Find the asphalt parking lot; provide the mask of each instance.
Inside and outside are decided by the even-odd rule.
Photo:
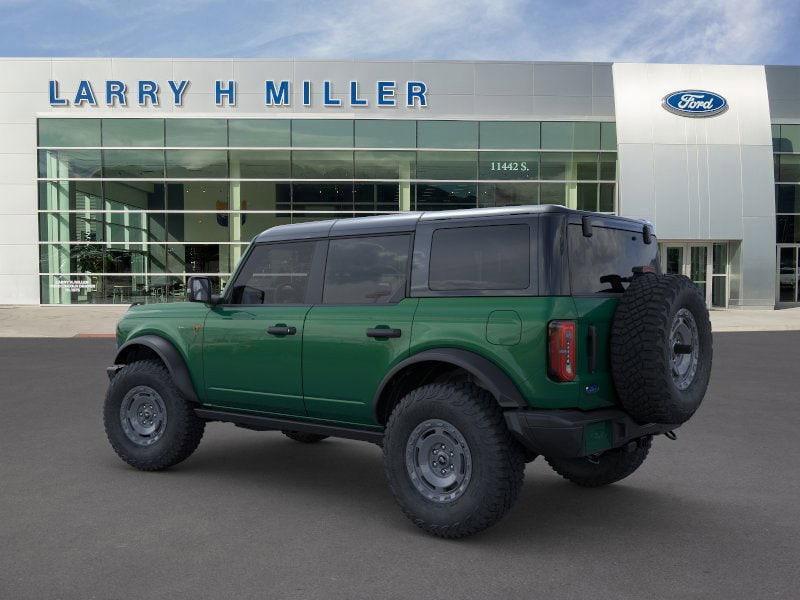
[[[658,437],[646,464],[628,480],[600,490],[583,490],[558,478],[540,459],[528,466],[525,486],[516,507],[500,524],[478,536],[455,542],[427,537],[398,511],[384,482],[379,448],[370,444],[330,439],[316,445],[300,445],[275,432],[256,433],[221,424],[210,424],[198,451],[188,461],[165,473],[139,473],[118,460],[106,442],[100,417],[106,382],[104,367],[112,358],[113,341],[90,339],[0,339],[0,598],[405,598],[742,598],[795,598],[800,596],[800,395],[797,381],[800,332],[716,334],[712,388],[698,415],[678,432],[677,443]]]

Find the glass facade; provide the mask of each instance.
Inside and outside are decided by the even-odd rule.
[[[800,276],[800,265],[798,265],[798,251],[800,251],[800,124],[772,125],[774,161],[777,259],[776,292],[776,302],[782,304],[791,304],[800,302],[798,283]]]
[[[399,212],[546,203],[608,213],[616,212],[617,154],[614,122],[521,122],[418,120],[151,118],[75,119],[45,118],[38,121],[39,226],[41,303],[117,303],[165,301],[182,297],[187,275],[206,274],[224,285],[251,238],[273,225],[313,220]]]

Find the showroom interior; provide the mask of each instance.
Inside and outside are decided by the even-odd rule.
[[[0,304],[123,304],[182,300],[187,277],[201,273],[224,285],[253,237],[270,226],[304,221],[414,211],[548,204],[646,219],[656,226],[664,271],[686,274],[701,288],[711,309],[800,306],[800,72],[799,67],[464,61],[322,61],[298,59],[52,59],[0,59],[9,79],[0,86],[0,249]],[[682,89],[709,89],[727,99],[726,111],[707,118],[686,118],[663,109],[664,95]],[[419,101],[407,102],[406,82],[418,91]],[[140,103],[133,93],[144,85],[152,95]]]

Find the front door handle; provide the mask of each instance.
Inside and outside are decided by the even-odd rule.
[[[296,335],[296,327],[292,326],[288,326],[284,324],[277,324],[267,328],[267,333],[271,335],[279,336]]]
[[[376,338],[397,338],[401,337],[401,330],[384,326],[367,329],[366,333],[367,337]]]

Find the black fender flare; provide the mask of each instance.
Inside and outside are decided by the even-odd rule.
[[[422,351],[405,359],[393,367],[383,378],[373,398],[373,411],[377,411],[380,399],[386,387],[396,374],[413,364],[425,362],[440,362],[452,364],[465,370],[475,377],[496,399],[499,405],[504,408],[524,408],[528,405],[511,378],[499,367],[495,363],[484,357],[471,351],[455,348],[440,348]]]
[[[197,395],[187,366],[183,357],[174,345],[165,338],[155,335],[145,335],[133,338],[123,344],[118,350],[114,360],[114,364],[124,364],[123,359],[126,350],[136,346],[145,347],[155,352],[165,365],[174,383],[183,396],[191,402],[200,403]]]

